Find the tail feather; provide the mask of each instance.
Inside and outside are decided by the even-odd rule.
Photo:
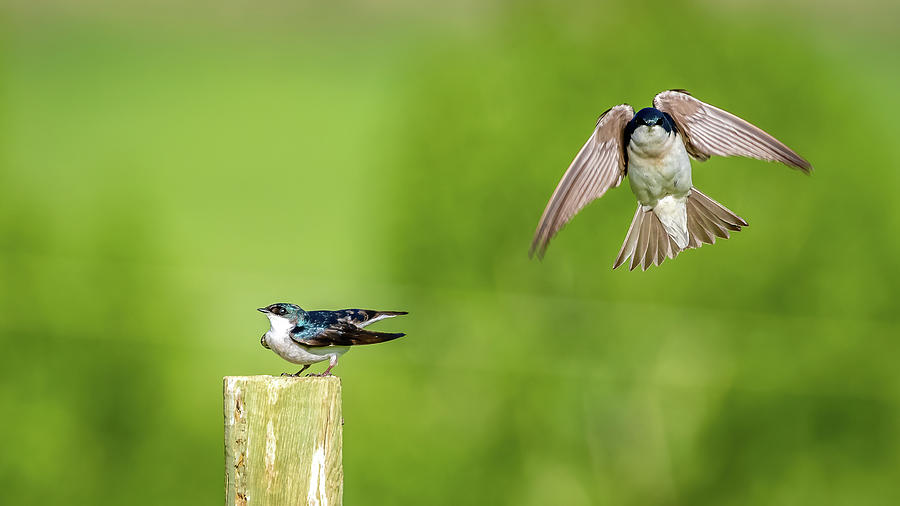
[[[707,196],[697,189],[692,187],[691,193],[687,200],[688,226],[690,236],[689,247],[699,247],[703,244],[714,244],[717,237],[725,239],[730,238],[730,231],[740,231],[743,227],[748,225],[746,221],[731,211]]]
[[[651,224],[649,231],[649,237],[646,250],[642,264],[642,269],[645,270],[652,265],[658,265],[658,260],[657,260],[659,245],[659,239],[662,234],[665,234],[665,231]]]
[[[634,270],[639,265],[643,271],[653,265],[659,265],[667,258],[674,258],[684,249],[697,248],[705,244],[714,244],[717,238],[728,239],[731,231],[739,231],[748,224],[742,218],[693,187],[686,201],[686,208],[688,240],[685,248],[679,247],[674,238],[670,236],[654,211],[639,204],[622,246],[612,268],[616,269],[630,259],[629,270]]]
[[[695,204],[689,214],[691,217],[691,211],[696,222],[696,226],[700,228],[698,236],[700,243],[714,244],[717,237],[730,238],[726,229],[717,224],[716,219],[701,205]]]
[[[622,246],[613,267],[613,270],[617,268],[626,260],[634,254],[636,247],[638,234],[634,232],[640,229],[642,206],[638,205],[634,216]]]
[[[725,239],[730,238],[729,230],[733,230],[732,226],[718,217],[714,211],[707,206],[701,201],[697,201],[697,206],[699,213],[703,218],[709,229],[716,237],[720,237]]]
[[[729,230],[738,231],[744,226],[748,226],[747,222],[719,203],[704,194],[695,188],[691,191],[698,194],[697,203],[701,204],[725,225]]]
[[[646,270],[647,266],[648,247],[650,240],[651,230],[656,230],[651,227],[653,220],[648,216],[642,220],[642,222],[638,239],[638,246],[637,255],[633,258],[632,269],[635,267],[635,262],[642,267],[642,270]]]
[[[656,264],[659,265],[667,258],[673,258],[673,254],[672,249],[673,241],[664,229],[663,233],[658,234]]]
[[[699,248],[705,243],[712,244],[715,240],[715,235],[707,232],[703,222],[704,221],[703,217],[698,215],[698,211],[694,208],[689,208],[687,212],[687,218],[689,238],[688,248]]]
[[[405,315],[410,314],[406,311],[378,311],[376,315],[395,316]]]
[[[615,269],[622,265],[630,258],[629,270],[634,270],[639,265],[644,271],[652,265],[659,265],[667,258],[674,258],[680,250],[672,238],[668,235],[659,219],[652,210],[639,204],[627,234],[613,267]]]

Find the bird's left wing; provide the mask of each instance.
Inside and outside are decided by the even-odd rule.
[[[378,343],[395,339],[404,336],[404,333],[389,333],[368,331],[347,323],[336,323],[323,328],[313,328],[302,326],[295,327],[291,333],[291,338],[298,343],[313,347],[336,346],[346,346]]]
[[[761,129],[730,113],[694,98],[684,90],[668,90],[654,96],[653,104],[655,108],[670,115],[675,121],[677,127],[684,137],[685,146],[691,156],[701,161],[705,161],[711,156],[741,156],[770,161],[776,161],[809,173],[812,169],[811,164],[781,142]]]
[[[551,239],[575,214],[590,202],[602,196],[608,189],[619,186],[625,174],[625,147],[623,143],[624,128],[634,115],[634,109],[629,104],[620,104],[608,110],[599,118],[595,129],[566,171],[549,201],[540,220],[529,252],[530,256],[537,253],[538,257],[542,258]]]

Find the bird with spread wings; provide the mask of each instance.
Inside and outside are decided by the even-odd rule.
[[[564,174],[541,216],[529,253],[544,257],[549,242],[566,223],[586,205],[620,184],[627,174],[639,204],[613,268],[621,266],[630,258],[630,271],[639,266],[644,270],[676,256],[683,250],[715,243],[716,238],[728,238],[731,231],[740,231],[748,222],[693,187],[690,159],[704,161],[713,156],[741,156],[782,163],[810,174],[812,165],[773,136],[739,117],[695,98],[683,90],[669,90],[656,94],[652,106],[635,113],[629,104],[616,105],[601,115],[593,132]]]

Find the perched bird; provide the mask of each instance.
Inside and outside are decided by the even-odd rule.
[[[580,209],[621,183],[626,174],[639,205],[613,267],[617,268],[631,258],[630,271],[640,265],[643,270],[674,257],[684,249],[715,243],[716,237],[729,238],[729,231],[739,231],[748,222],[693,187],[690,158],[703,162],[711,156],[742,156],[781,163],[810,174],[811,164],[775,138],[747,121],[695,98],[683,90],[669,90],[656,94],[652,106],[636,112],[627,104],[616,105],[602,114],[592,134],[566,171],[549,201],[539,222],[529,253],[543,257],[550,240]]]
[[[298,376],[313,363],[329,360],[329,366],[322,375],[330,375],[333,367],[337,364],[338,358],[349,350],[350,346],[385,342],[404,336],[404,333],[387,333],[364,330],[363,327],[382,319],[408,314],[407,312],[348,309],[332,311],[305,311],[297,305],[286,303],[275,303],[257,310],[266,314],[270,322],[270,328],[261,338],[262,346],[275,352],[287,361],[297,364],[303,364],[303,368],[292,376]]]

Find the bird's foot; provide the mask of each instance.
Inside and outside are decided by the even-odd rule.
[[[297,372],[292,374],[293,373],[285,373],[287,372],[281,373],[282,378],[283,377],[301,377],[302,373],[305,368]],[[310,377],[310,374],[305,375]]]
[[[302,372],[309,368],[309,365],[305,365],[301,370],[297,372],[292,374],[290,373],[282,373],[281,376],[284,377],[284,376],[291,377],[300,377]]]

